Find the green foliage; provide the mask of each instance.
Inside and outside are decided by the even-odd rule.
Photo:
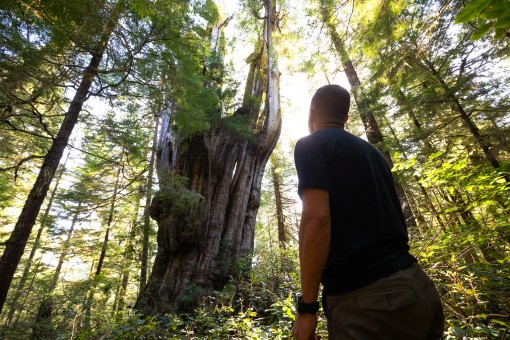
[[[187,186],[188,179],[184,177],[171,174],[162,174],[161,176],[162,182],[160,186],[161,190],[154,195],[154,201],[160,202],[163,209],[162,214],[171,214],[182,217],[185,216],[188,211],[195,209],[200,209],[203,203],[203,197],[199,194],[186,188]]]
[[[441,219],[445,222],[432,230],[411,230],[412,240],[411,248],[421,264],[425,266],[441,293],[447,317],[447,338],[462,336],[497,338],[504,334],[508,327],[505,315],[510,299],[510,265],[510,245],[508,217],[509,209],[504,175],[482,166],[474,166],[466,160],[449,161],[445,151],[439,151],[429,155],[426,163],[419,163],[416,157],[406,160],[401,155],[394,154],[395,165],[393,170],[401,173],[408,171],[420,176],[420,183],[428,192],[441,191],[443,196],[439,207],[440,211],[430,212],[424,204],[419,213],[428,216],[427,221]],[[483,224],[477,221],[483,218]]]
[[[65,72],[58,64],[63,61],[63,50],[65,45],[53,40],[51,36],[51,28],[45,25],[40,18],[31,11],[25,11],[14,1],[4,1],[0,6],[0,44],[2,48],[2,55],[0,59],[0,68],[2,75],[0,82],[0,170],[3,176],[16,180],[18,176],[25,179],[26,173],[31,174],[33,168],[38,168],[40,158],[46,153],[62,119],[62,114],[57,107],[64,105],[63,76]],[[52,63],[44,62],[52,59]]]
[[[65,180],[67,189],[59,191],[50,216],[51,228],[45,231],[26,286],[12,325],[1,329],[6,338],[29,338],[37,309],[53,278],[57,256],[74,209],[83,201],[76,233],[70,243],[69,254],[53,296],[55,308],[52,323],[56,338],[157,339],[290,338],[294,315],[292,293],[299,290],[298,256],[294,248],[296,213],[295,202],[287,196],[286,214],[289,240],[286,250],[277,249],[274,235],[274,206],[267,202],[274,193],[268,178],[257,226],[256,253],[220,268],[231,280],[221,292],[212,292],[192,314],[141,318],[135,313],[122,320],[116,315],[129,245],[133,254],[140,253],[140,207],[135,204],[137,191],[146,174],[151,117],[170,107],[175,131],[182,140],[210,131],[252,140],[254,136],[246,116],[238,110],[240,85],[232,65],[224,66],[222,54],[210,50],[210,26],[220,19],[213,1],[168,1],[126,0],[121,22],[115,30],[93,86],[93,93],[103,97],[102,105],[88,107],[81,121],[85,137],[70,143],[82,150]],[[508,310],[510,303],[510,231],[507,175],[510,164],[508,117],[509,102],[507,49],[487,37],[492,28],[499,39],[509,28],[508,0],[472,0],[460,11],[461,2],[444,3],[423,0],[411,4],[403,1],[321,2],[333,6],[333,20],[350,54],[393,159],[393,169],[410,198],[419,223],[411,229],[411,248],[438,286],[447,313],[447,338],[500,338],[509,331]],[[74,87],[96,45],[114,1],[6,1],[0,3],[0,70],[0,169],[0,212],[10,214],[26,196],[38,159],[28,157],[44,155],[61,122],[68,101],[64,89]],[[295,66],[312,74],[334,73],[340,63],[330,54],[326,40],[316,40],[311,31],[324,33],[316,18],[304,18],[291,10],[278,15],[294,21],[293,40],[284,47]],[[171,200],[179,218],[192,207],[199,207],[202,197],[188,189],[185,177],[174,177],[168,182],[164,175],[159,179],[172,193],[159,192],[154,199]],[[246,32],[235,37],[241,43],[257,41],[262,29],[253,13],[263,14],[260,1],[243,2],[240,22]],[[118,169],[120,173],[109,246],[101,275],[93,276],[110,207]],[[283,156],[288,150],[274,156],[276,173],[284,177],[286,193],[296,190],[291,161]],[[134,304],[138,290],[138,266],[128,265],[124,307]],[[481,134],[476,139],[460,119],[451,96],[456,98]],[[478,143],[485,138],[502,166],[496,169],[488,165]],[[190,283],[185,296],[190,302],[205,292],[195,283]],[[5,239],[13,217],[1,215],[0,238]],[[264,102],[259,98],[246,98],[256,108]],[[325,320],[321,314],[319,331],[325,335]],[[90,306],[90,324],[86,326],[86,307]],[[453,19],[470,25],[452,26]],[[299,54],[306,62],[294,62]],[[277,27],[283,37],[287,28]],[[315,44],[300,44],[302,38]],[[20,179],[13,181],[15,170]]]
[[[485,263],[466,263],[466,258],[481,255],[473,254],[480,245],[484,245],[487,237],[495,237],[495,235],[482,235],[474,236],[471,229],[465,225],[459,225],[454,229],[442,235],[431,244],[427,245],[422,243],[422,251],[419,255],[419,261],[424,264],[439,290],[447,313],[447,323],[446,334],[448,339],[460,336],[495,338],[500,338],[508,329],[507,319],[505,315],[510,298],[510,292],[508,288],[510,284],[509,257],[496,264],[489,265]],[[419,246],[420,242],[414,246]]]
[[[69,288],[69,293],[73,293],[73,298],[62,300],[61,309],[63,313],[54,322],[55,328],[61,330],[53,334],[56,336],[83,339],[90,339],[99,336],[108,339],[157,339],[161,338],[174,339],[195,339],[246,338],[265,339],[269,338],[284,339],[290,338],[293,317],[292,298],[288,291],[281,301],[277,300],[282,292],[271,292],[268,287],[259,287],[257,291],[272,297],[272,301],[259,302],[256,295],[253,295],[252,285],[247,282],[237,282],[238,286],[232,285],[227,286],[223,292],[212,295],[205,300],[200,308],[190,315],[165,315],[156,318],[152,317],[141,319],[138,315],[134,314],[122,323],[117,323],[109,318],[107,314],[97,315],[94,319],[94,329],[71,331],[71,326],[80,320],[79,309],[80,299],[84,299],[83,291],[85,287],[78,285]],[[257,273],[263,273],[266,265],[274,266],[274,264],[262,260],[257,266]],[[295,262],[295,253],[292,251],[291,257],[283,258],[288,255],[283,254],[278,262]],[[247,295],[242,294],[248,294],[253,297],[253,301],[247,302]],[[274,252],[268,260],[275,260]],[[268,302],[270,309],[263,310]],[[278,272],[270,275],[274,279]],[[98,281],[105,282],[104,277]],[[9,334],[15,334],[13,329]],[[298,275],[295,271],[291,275]],[[253,278],[258,277],[255,272]],[[70,330],[62,332],[66,328]]]
[[[506,0],[472,0],[464,6],[464,7],[455,18],[455,23],[459,24],[477,20],[478,29],[471,35],[471,40],[478,40],[485,36],[491,29],[495,28],[495,33],[494,35],[496,39],[502,39],[507,33],[510,28],[510,1]]]
[[[218,121],[217,125],[221,130],[229,133],[239,138],[239,139],[252,141],[255,139],[255,135],[253,131],[250,127],[248,117],[240,115],[234,115],[225,117]]]
[[[256,261],[248,280],[234,280],[220,292],[215,292],[206,298],[193,314],[181,315],[168,314],[163,316],[142,319],[134,313],[126,322],[101,327],[96,334],[108,339],[212,339],[292,339],[292,328],[295,317],[293,293],[299,288],[297,254],[295,249],[288,250],[264,251],[255,255]],[[324,315],[320,314],[318,332],[325,336],[325,324]],[[85,332],[80,335],[85,339],[89,337],[91,333]]]
[[[9,193],[9,183],[7,177],[8,176],[4,176],[0,177],[0,211],[9,206],[11,198],[11,196]]]

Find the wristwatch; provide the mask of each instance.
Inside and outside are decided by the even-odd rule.
[[[316,301],[312,303],[305,303],[301,294],[302,293],[296,293],[295,298],[295,307],[298,314],[302,314],[306,313],[307,314],[311,314],[315,315],[318,312],[319,308],[319,303],[320,302]]]

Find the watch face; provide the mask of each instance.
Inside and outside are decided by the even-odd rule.
[[[296,309],[296,311],[298,310],[299,302],[301,299],[302,301],[302,297],[300,293],[295,293],[294,298],[294,305]]]

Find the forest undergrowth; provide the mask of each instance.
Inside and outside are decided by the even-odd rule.
[[[216,292],[204,299],[192,314],[170,314],[144,317],[132,309],[127,319],[119,322],[105,314],[97,313],[91,322],[92,328],[76,332],[72,331],[69,317],[60,320],[60,324],[56,325],[52,338],[59,339],[258,339],[291,339],[295,314],[293,294],[299,289],[299,275],[296,247],[286,249],[269,249],[259,250],[255,256],[256,261],[251,272],[240,263],[239,274],[222,291]],[[427,240],[413,240],[412,249],[415,255],[419,249],[428,249],[420,253],[419,261],[435,283],[442,298],[446,318],[445,339],[505,339],[509,336],[510,326],[505,311],[510,300],[510,272],[508,264],[502,263],[494,265],[467,265],[444,250],[451,246],[451,239],[444,237],[438,245],[432,247]],[[25,324],[17,330],[10,329],[5,339],[24,338],[27,334],[26,329],[34,325]],[[321,309],[317,333],[327,340],[326,319]]]

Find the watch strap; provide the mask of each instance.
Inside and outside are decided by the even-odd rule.
[[[316,315],[319,310],[319,302],[317,301],[310,303],[305,303],[301,294],[297,292],[296,297],[296,310],[298,314],[302,314],[306,313],[307,314],[311,314]]]

